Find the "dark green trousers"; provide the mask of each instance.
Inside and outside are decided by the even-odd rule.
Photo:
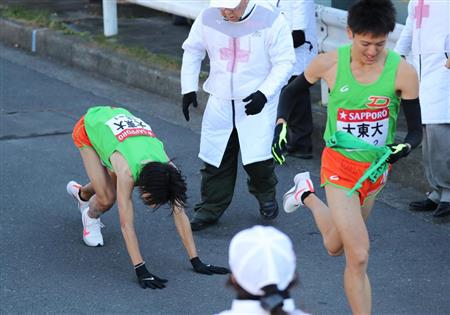
[[[201,170],[202,179],[201,186],[201,201],[195,207],[195,218],[205,221],[217,221],[232,201],[236,179],[238,165],[239,145],[238,136],[235,128],[231,134],[220,165],[218,168],[204,162],[204,166]],[[243,166],[248,176],[247,181],[249,192],[255,196],[260,201],[275,200],[276,192],[276,185],[278,181],[275,172],[275,165],[273,159],[267,160],[250,164]]]

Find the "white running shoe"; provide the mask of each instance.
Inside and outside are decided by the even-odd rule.
[[[100,218],[94,219],[89,217],[87,213],[89,209],[89,203],[80,199],[79,192],[81,185],[74,181],[70,181],[66,187],[67,192],[77,201],[79,209],[82,215],[83,231],[83,240],[86,245],[91,247],[102,246],[104,245],[103,236],[102,238],[101,230],[104,226],[101,222]]]
[[[88,214],[89,208],[88,208],[83,211],[82,215],[83,229],[83,240],[87,246],[95,247],[104,245],[103,237],[101,231],[104,226],[101,222],[100,218],[94,219],[96,218],[90,218]]]
[[[81,200],[79,194],[80,188],[83,186],[78,183],[72,180],[67,184],[66,189],[69,195],[70,195],[77,201],[78,205],[78,207],[81,213],[87,208],[88,208],[88,202]]]
[[[295,185],[287,192],[283,195],[283,207],[285,212],[289,213],[293,212],[299,208],[300,206],[304,206],[301,200],[302,194],[309,191],[314,193],[314,189],[312,181],[311,181],[309,172],[302,172],[304,173],[299,173],[294,177],[294,181]]]

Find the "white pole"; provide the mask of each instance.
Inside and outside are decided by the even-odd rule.
[[[103,0],[103,18],[104,30],[104,34],[106,37],[113,36],[117,35],[118,33],[117,10],[117,1],[115,0]]]

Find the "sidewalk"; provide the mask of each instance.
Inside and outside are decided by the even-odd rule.
[[[63,32],[44,27],[36,27],[11,19],[0,18],[0,41],[31,51],[33,46],[33,32],[35,35],[36,54],[54,59],[60,62],[89,71],[96,75],[119,81],[131,86],[164,96],[176,103],[181,103],[179,72],[182,56],[181,44],[189,34],[189,25],[174,25],[174,20],[171,15],[128,4],[119,7],[119,35],[110,39],[103,38],[103,20],[98,5],[91,6],[82,11],[69,11],[58,13],[57,20],[65,23],[65,31]],[[407,159],[399,161],[392,174],[391,179],[407,187],[411,187],[425,192],[428,188],[423,169],[420,149],[413,152]],[[323,147],[322,135],[325,124],[326,110],[320,103],[320,87],[317,83],[312,89],[313,113],[315,128],[313,136],[314,142],[314,154],[317,160]],[[203,110],[208,96],[200,90],[199,95],[199,107]],[[403,139],[405,132],[404,122],[400,120],[398,136],[399,140]],[[202,70],[207,71],[209,65],[205,61]]]

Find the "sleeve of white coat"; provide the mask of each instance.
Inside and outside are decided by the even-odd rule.
[[[307,27],[308,23],[307,23],[309,19],[313,18],[310,16],[311,12],[308,12],[308,6],[306,2],[311,2],[311,0],[299,0],[297,1],[290,1],[290,7],[292,19],[292,30],[301,30],[305,31]]]
[[[181,46],[184,51],[182,60],[181,75],[181,93],[184,94],[198,90],[199,78],[202,60],[205,58],[206,50],[202,34],[202,13],[195,20],[192,26],[188,37]]]
[[[413,34],[413,22],[412,15],[413,17],[412,6],[414,1],[411,0],[408,5],[408,16],[406,20],[405,25],[398,40],[394,49],[394,51],[401,55],[405,56],[408,55],[411,50]]]
[[[282,13],[284,17],[285,17],[288,24],[290,30],[293,30],[293,12],[292,8],[293,4],[291,1],[283,0],[279,0],[281,1],[275,1],[274,6],[278,8]]]
[[[288,25],[283,16],[280,15],[273,24],[271,35],[266,45],[268,45],[268,54],[269,54],[272,66],[271,70],[266,78],[258,89],[269,99],[278,93],[282,87],[286,84],[292,72],[293,65],[295,64],[296,57],[292,43],[291,32],[289,29]]]

